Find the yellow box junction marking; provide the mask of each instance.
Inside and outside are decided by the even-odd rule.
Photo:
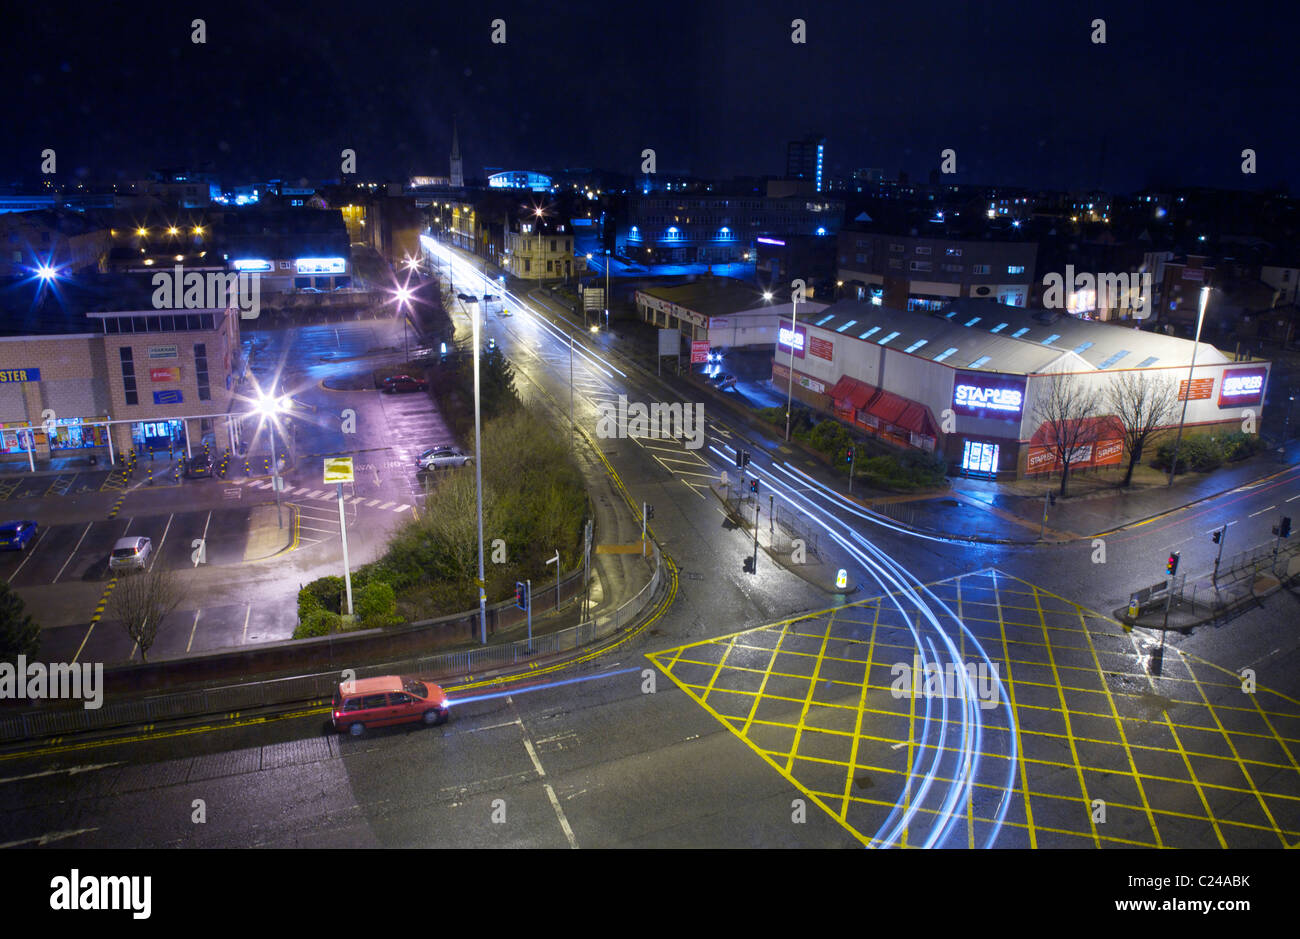
[[[1148,677],[1136,641],[1115,620],[1044,589],[993,569],[930,584],[930,589],[962,618],[997,668],[1006,695],[997,707],[980,711],[984,724],[979,769],[968,797],[953,809],[954,825],[944,847],[983,845],[1004,802],[1008,807],[995,845],[1002,847],[1270,847],[1295,845],[1300,837],[1300,701],[1263,687],[1246,695],[1237,674],[1169,647],[1162,679]],[[873,845],[887,818],[917,802],[921,772],[910,771],[923,743],[921,769],[930,766],[943,720],[937,699],[931,705],[931,735],[924,738],[925,698],[890,693],[896,664],[912,665],[916,643],[893,599],[887,595],[649,654],[652,663],[791,784],[865,845]],[[935,789],[947,790],[953,772],[941,773],[897,843],[918,847],[939,819]],[[1011,736],[1006,724],[1009,701],[1019,743],[1012,786],[1007,784]],[[972,643],[963,633],[959,645],[963,663],[979,659]],[[955,732],[941,749],[949,765],[956,763]],[[960,709],[950,700],[947,726],[959,728]],[[1097,819],[1094,799],[1105,803],[1105,820]],[[916,619],[904,597],[897,598],[905,613]]]

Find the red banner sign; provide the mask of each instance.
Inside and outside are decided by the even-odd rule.
[[[691,344],[691,364],[707,364],[710,345],[709,340],[693,340]]]
[[[1189,382],[1184,379],[1179,384],[1178,400],[1192,400],[1209,399],[1212,395],[1214,383],[1214,378],[1201,378],[1190,381],[1190,394],[1189,390]]]
[[[1115,438],[1081,445],[1075,449],[1070,462],[1072,470],[1094,467],[1119,464],[1122,460],[1124,448],[1123,438]],[[1055,447],[1030,446],[1028,450],[1026,466],[1026,474],[1032,474],[1059,471],[1063,466]]]
[[[180,380],[180,371],[179,367],[156,367],[150,369],[150,376],[151,382],[176,382]]]
[[[813,355],[831,362],[833,353],[833,343],[827,340],[814,336],[808,338],[809,346],[809,352]]]

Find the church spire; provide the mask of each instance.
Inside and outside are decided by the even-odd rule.
[[[453,135],[450,158],[450,182],[452,187],[459,188],[464,186],[463,167],[459,147],[457,125],[453,121]]]

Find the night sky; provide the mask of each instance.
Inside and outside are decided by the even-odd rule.
[[[228,185],[249,178],[337,178],[340,149],[354,148],[362,179],[446,174],[452,119],[458,121],[467,177],[481,177],[485,164],[507,168],[585,166],[635,173],[642,147],[656,148],[660,172],[719,177],[784,173],[785,142],[816,130],[827,135],[830,174],[871,166],[925,180],[946,146],[957,150],[959,182],[1128,191],[1147,185],[1203,185],[1257,189],[1300,181],[1294,90],[1300,19],[1289,5],[1185,2],[1016,2],[920,3],[820,2],[535,4],[490,2],[375,4],[326,0],[297,7],[236,1],[219,3],[24,5],[12,8],[0,44],[7,128],[0,143],[0,183],[35,180],[42,148],[57,150],[59,180],[135,178],[158,166],[212,167]],[[1258,151],[1259,175],[1242,176],[1239,153],[1246,146]],[[206,18],[208,44],[190,43],[190,20]],[[790,20],[807,20],[808,44],[790,43]],[[507,44],[489,43],[491,19],[506,19]],[[1092,45],[1090,22],[1105,18],[1108,44]]]

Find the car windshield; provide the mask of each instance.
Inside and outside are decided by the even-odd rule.
[[[427,686],[424,683],[414,679],[406,679],[403,683],[404,690],[421,698],[427,698],[429,695]]]

